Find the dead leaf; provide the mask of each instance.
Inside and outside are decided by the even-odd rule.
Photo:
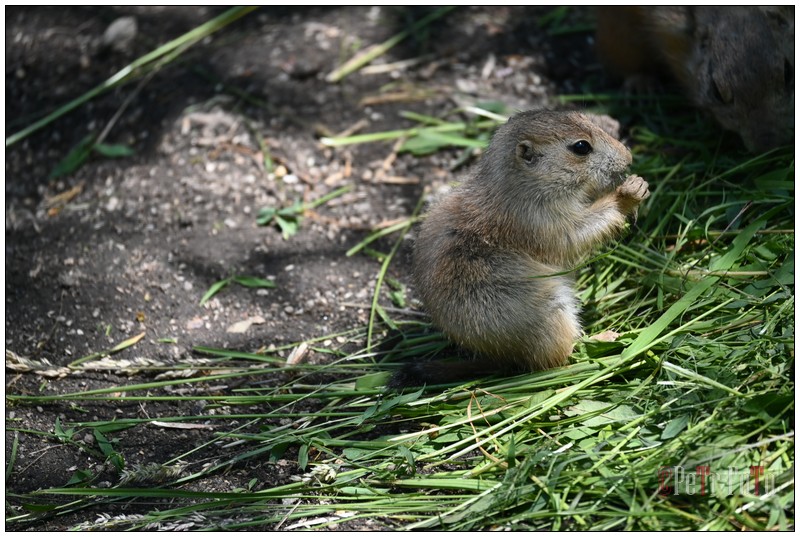
[[[57,210],[61,208],[81,193],[84,187],[84,183],[82,182],[67,191],[46,198],[43,205],[50,210],[55,209]]]
[[[324,184],[328,186],[333,186],[341,182],[344,176],[341,171],[337,171],[324,180]]]
[[[608,330],[603,332],[592,337],[591,339],[598,341],[607,342],[614,342],[619,338],[620,334],[612,330]]]
[[[292,351],[286,361],[286,365],[295,365],[302,362],[308,354],[308,346],[304,341],[292,350]]]
[[[153,421],[149,424],[159,427],[178,429],[213,429],[213,426],[207,424],[191,423],[169,422]]]
[[[336,137],[346,137],[351,136],[364,129],[368,127],[369,123],[366,119],[362,118],[354,124],[348,128],[336,134]]]
[[[420,183],[420,179],[416,177],[390,176],[376,176],[373,182],[377,183],[399,185],[407,185],[418,184]]]
[[[195,317],[193,318],[187,322],[186,326],[187,330],[194,330],[203,327],[204,323],[203,319],[199,317]]]
[[[251,325],[256,324],[262,324],[266,322],[264,318],[260,316],[254,316],[249,318],[235,323],[229,327],[225,330],[229,333],[244,333],[249,329]]]

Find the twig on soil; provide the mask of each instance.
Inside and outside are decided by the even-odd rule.
[[[423,312],[406,308],[396,308],[383,306],[384,311],[391,313],[396,313],[401,315],[412,316],[422,318],[428,318],[427,314]],[[345,308],[367,309],[371,307],[371,305],[367,304],[352,303],[348,302],[344,302],[340,304]]]
[[[144,77],[134,89],[125,99],[121,105],[109,121],[106,126],[96,139],[94,144],[102,144],[115,124],[136,96],[140,93],[144,86],[150,82],[155,75],[160,69],[161,65],[160,65]]]

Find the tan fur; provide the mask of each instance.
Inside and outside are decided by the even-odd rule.
[[[762,151],[791,142],[794,126],[794,6],[617,6],[597,9],[597,47],[600,57],[609,68],[621,75],[632,76],[654,74],[660,67],[665,69],[678,81],[697,106],[711,113],[722,126],[739,134],[750,151]]]
[[[572,278],[568,273],[596,246],[620,232],[626,219],[649,194],[647,183],[638,176],[624,176],[632,158],[628,149],[582,114],[571,112],[533,111],[519,114],[497,130],[488,150],[482,157],[474,174],[431,209],[416,239],[414,258],[416,289],[436,325],[455,342],[486,357],[500,370],[538,370],[564,365],[581,331]],[[577,155],[569,147],[581,139],[592,145],[591,154]]]

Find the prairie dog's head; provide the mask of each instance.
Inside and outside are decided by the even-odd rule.
[[[582,198],[592,199],[612,190],[623,181],[627,167],[633,162],[629,149],[603,130],[593,118],[576,112],[562,112],[539,110],[517,114],[497,130],[487,151],[481,160],[481,167],[476,179],[480,181],[498,181],[502,184],[486,185],[528,199],[532,198],[543,201]]]

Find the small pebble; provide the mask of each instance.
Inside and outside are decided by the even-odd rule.
[[[125,16],[114,20],[108,27],[104,33],[103,38],[103,44],[123,53],[130,48],[137,33],[137,22],[135,17],[129,16]]]

